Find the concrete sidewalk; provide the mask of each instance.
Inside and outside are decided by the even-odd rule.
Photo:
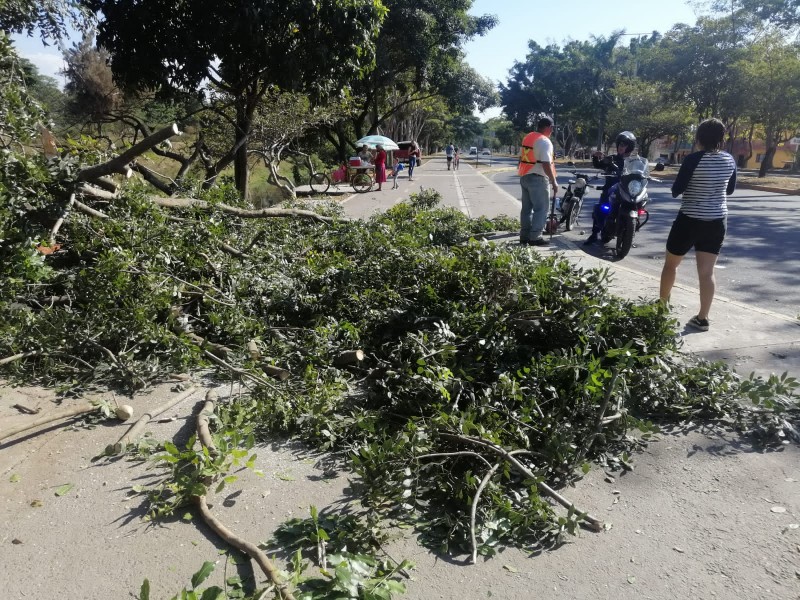
[[[800,320],[721,296],[716,296],[711,313],[711,329],[707,332],[700,332],[684,327],[680,331],[684,350],[711,360],[722,360],[744,376],[754,371],[758,375],[780,374],[786,371],[800,377]],[[420,189],[434,188],[441,194],[444,205],[455,207],[471,217],[485,216],[490,218],[502,215],[518,217],[520,206],[518,198],[505,191],[463,160],[458,171],[447,171],[444,156],[428,158],[424,165],[415,169],[413,182],[408,182],[406,171],[398,179],[399,189],[391,191],[391,185],[384,185],[384,191],[351,196],[343,201],[346,212],[351,217],[364,218],[389,208]],[[659,277],[631,268],[632,263],[614,262],[587,253],[582,246],[560,233],[553,236],[549,247],[533,250],[548,253],[559,253],[583,268],[607,268],[611,274],[611,291],[624,298],[653,300],[658,297]],[[699,306],[699,289],[676,283],[672,295],[673,312],[682,326],[696,313]],[[517,231],[492,238],[499,243],[517,244]]]

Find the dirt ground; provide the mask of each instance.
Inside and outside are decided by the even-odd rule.
[[[636,459],[634,471],[611,479],[597,466],[565,496],[611,525],[603,534],[583,531],[560,548],[534,557],[512,549],[470,566],[464,557],[436,556],[407,536],[392,541],[384,550],[395,559],[409,558],[416,563],[406,597],[412,599],[542,598],[649,599],[700,598],[798,600],[800,588],[800,450],[790,444],[762,454],[731,432],[693,427],[664,434]],[[176,519],[156,525],[144,521],[140,497],[130,495],[131,486],[153,481],[155,473],[144,464],[127,460],[91,462],[107,444],[117,441],[128,427],[118,422],[89,429],[59,424],[0,444],[0,496],[2,506],[0,585],[3,599],[61,598],[94,600],[135,597],[145,577],[152,583],[151,598],[165,600],[180,590],[205,560],[217,561],[217,569],[206,585],[223,585],[225,577],[236,573],[253,581],[249,563],[236,566],[229,560],[225,544],[199,522]],[[278,441],[258,449],[258,466],[266,475],[260,479],[247,470],[220,495],[210,498],[214,512],[231,530],[254,542],[266,542],[278,524],[291,517],[307,517],[310,504],[322,510],[336,510],[355,501],[347,473],[325,478],[316,457],[297,444]],[[0,432],[19,420],[13,403],[52,411],[52,395],[43,389],[1,387],[0,392]],[[157,439],[185,440],[192,431],[191,409],[204,395],[199,392],[163,415],[176,419],[149,427]],[[175,395],[168,384],[130,400],[138,415]],[[65,495],[55,493],[64,483],[74,485]],[[219,389],[223,401],[231,389]]]

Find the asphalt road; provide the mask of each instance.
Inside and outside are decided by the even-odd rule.
[[[737,189],[729,199],[728,234],[716,268],[717,294],[795,318],[800,311],[800,197],[743,189]],[[636,235],[635,246],[624,260],[625,265],[657,276],[661,271],[667,235],[680,206],[680,199],[673,199],[669,190],[670,182],[659,184],[650,182],[649,223]],[[578,229],[562,233],[566,238],[579,243],[591,232],[591,208],[599,197],[599,191],[592,189],[585,200]],[[518,179],[514,172],[486,172],[496,184],[518,199],[520,195]],[[689,252],[678,272],[678,282],[697,288],[694,254]],[[614,261],[611,242],[607,248],[600,246],[581,247],[587,252]],[[513,165],[514,159],[495,158],[491,166]],[[559,175],[559,183],[565,185],[570,174]]]

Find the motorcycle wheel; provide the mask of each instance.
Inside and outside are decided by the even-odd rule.
[[[619,231],[617,232],[616,255],[618,259],[624,258],[629,252],[632,246],[636,224],[635,218],[631,217],[626,217],[622,219],[621,217]]]
[[[569,210],[565,216],[565,227],[566,231],[570,231],[577,225],[578,219],[582,205],[582,198],[577,198],[572,202]]]

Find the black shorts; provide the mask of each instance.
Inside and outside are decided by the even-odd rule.
[[[674,255],[683,256],[694,246],[695,251],[706,252],[718,255],[722,247],[727,227],[726,218],[717,219],[708,221],[694,218],[679,212],[677,217],[674,221],[667,240],[666,247],[667,251]]]

